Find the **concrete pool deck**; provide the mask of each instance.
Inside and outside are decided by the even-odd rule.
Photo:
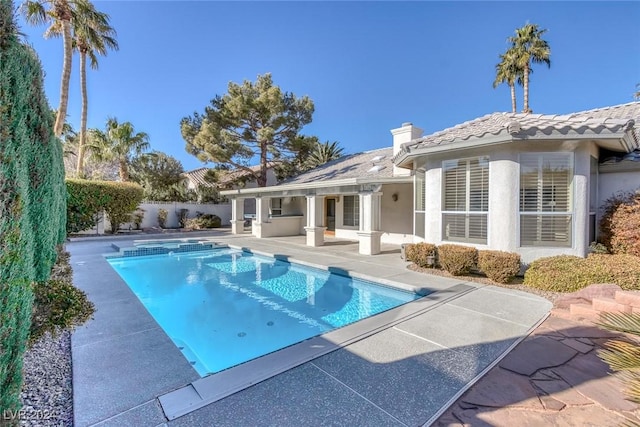
[[[258,239],[248,236],[232,236],[223,232],[189,233],[187,238],[205,236],[234,247],[241,247],[361,277],[374,277],[380,282],[418,288],[431,295],[384,314],[384,323],[371,334],[357,334],[319,357],[307,361],[209,405],[205,398],[208,392],[194,389],[203,406],[174,420],[166,396],[201,380],[196,372],[103,257],[115,253],[109,238],[81,239],[68,243],[75,284],[86,292],[97,308],[94,319],[74,333],[72,339],[75,425],[193,426],[198,425],[419,425],[432,422],[476,380],[492,367],[548,315],[552,303],[530,294],[414,272],[406,269],[407,263],[400,259],[399,246],[383,245],[383,253],[372,257],[358,254],[358,243],[331,239],[324,247],[311,248],[304,245],[304,236]],[[117,239],[121,247],[136,239],[174,238],[170,236],[138,236]]]

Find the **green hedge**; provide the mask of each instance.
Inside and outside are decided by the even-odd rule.
[[[41,66],[33,50],[18,41],[13,17],[14,7],[10,0],[0,0],[0,412],[19,409],[19,394],[22,382],[22,359],[29,333],[33,296],[31,283],[47,280],[56,257],[55,246],[65,238],[65,206],[64,176],[61,143],[53,134],[53,118],[43,90],[43,78]]]
[[[559,292],[572,292],[593,284],[604,283],[614,283],[626,290],[640,290],[640,258],[631,255],[621,254],[614,255],[598,254],[591,254],[586,258],[564,255],[542,258],[532,262],[525,274],[524,284],[535,288]]]
[[[132,212],[136,210],[143,199],[143,191],[142,187],[134,183],[75,179],[66,179],[67,193],[67,233],[73,233],[92,228],[96,223],[96,217],[104,210],[107,214],[111,223],[111,232],[115,233],[120,225],[130,220]]]

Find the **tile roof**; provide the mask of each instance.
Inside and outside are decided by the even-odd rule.
[[[321,180],[343,179],[356,178],[388,178],[393,176],[392,147],[383,148],[349,155],[344,156],[313,169],[295,177],[283,181],[280,185],[285,185],[315,182]]]
[[[540,134],[569,136],[590,134],[599,135],[618,132],[632,126],[636,129],[636,142],[640,132],[640,101],[626,104],[562,115],[514,113],[493,113],[417,139],[403,145],[403,149],[396,158],[416,148],[425,148],[469,141],[481,140],[488,137],[522,139]]]
[[[198,186],[210,187],[212,184],[205,180],[205,175],[210,168],[202,167],[190,171],[184,172],[183,175],[187,177],[190,181]]]
[[[211,168],[202,167],[182,173],[198,186],[210,187],[214,185],[205,179],[206,174]],[[217,185],[222,186],[239,178],[250,174],[244,170],[233,170],[221,176],[221,177]],[[260,165],[249,166],[252,171],[256,172],[260,169]]]

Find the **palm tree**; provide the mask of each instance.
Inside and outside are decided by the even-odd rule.
[[[610,340],[605,345],[605,349],[598,352],[599,357],[604,361],[609,364],[612,370],[621,372],[621,377],[626,384],[626,391],[631,401],[636,403],[640,403],[640,348],[638,345],[638,339],[640,339],[640,314],[634,313],[603,313],[600,318],[598,325],[603,327],[611,331],[622,332],[633,338],[633,341],[625,340]]]
[[[61,80],[60,100],[54,127],[54,132],[56,136],[61,136],[67,113],[69,85],[72,62],[72,42],[71,27],[72,11],[75,4],[79,1],[85,0],[26,0],[21,6],[21,10],[27,22],[33,25],[51,24],[44,34],[45,38],[56,36],[62,34],[64,47],[63,68]]]
[[[306,162],[308,167],[311,168],[319,166],[333,160],[340,158],[343,154],[343,148],[338,146],[338,143],[335,141],[330,144],[328,140],[324,143],[317,143]]]
[[[511,96],[512,112],[515,113],[517,109],[516,102],[515,84],[523,85],[523,70],[517,67],[516,57],[512,49],[508,49],[505,53],[500,55],[500,63],[496,64],[496,78],[493,84],[494,89],[502,83],[507,83],[510,88]]]
[[[108,118],[104,132],[96,129],[91,129],[91,135],[94,142],[99,148],[94,154],[96,158],[102,161],[109,161],[114,160],[118,162],[120,180],[124,182],[129,181],[129,175],[128,168],[133,158],[141,154],[149,148],[149,138],[147,134],[143,132],[135,132],[134,126],[129,122],[119,123],[116,117]]]
[[[80,2],[74,12],[72,21],[74,34],[73,41],[74,48],[80,53],[80,77],[82,102],[80,135],[78,148],[76,173],[78,177],[84,176],[84,159],[86,144],[88,100],[86,82],[86,60],[89,56],[91,68],[98,69],[97,55],[105,56],[108,49],[117,50],[118,46],[115,36],[115,31],[109,24],[109,16],[105,13],[97,11],[90,2]]]
[[[529,78],[532,63],[545,63],[550,69],[550,47],[547,41],[542,39],[543,34],[548,30],[539,28],[537,24],[530,24],[528,23],[515,31],[516,35],[509,38],[508,41],[512,43],[511,49],[516,58],[516,65],[522,70],[522,74],[524,90],[524,105],[523,112],[527,113],[531,112],[529,105]]]

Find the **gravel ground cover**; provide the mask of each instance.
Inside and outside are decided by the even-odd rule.
[[[40,339],[25,353],[23,366],[24,380],[23,388],[21,393],[22,409],[19,416],[21,426],[36,426],[40,427],[59,426],[73,426],[72,367],[71,354],[71,335],[69,331],[64,331],[54,336],[48,333]]]
[[[523,285],[521,277],[516,277],[512,283],[506,284],[502,284],[494,282],[482,275],[476,275],[454,276],[443,270],[431,268],[423,268],[419,267],[414,264],[410,264],[407,268],[413,271],[445,277],[456,278],[465,281],[473,282],[526,292],[534,294],[547,299],[553,303],[563,293],[542,290]]]

